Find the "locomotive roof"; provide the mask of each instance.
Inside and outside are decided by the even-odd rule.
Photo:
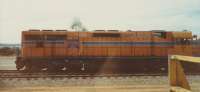
[[[66,29],[60,30],[52,30],[46,29],[42,30],[38,29],[32,29],[28,30],[24,30],[27,32],[27,31],[30,32],[151,32],[149,31],[156,32],[168,32],[164,30],[151,30],[147,31],[137,30],[139,31],[131,30],[112,30],[114,29],[104,30],[101,29],[99,30],[85,31],[78,31],[64,30]]]
[[[35,29],[29,29],[31,30],[26,30],[22,32],[28,33],[26,32],[31,33],[59,33],[74,32],[93,32],[91,33],[96,32],[101,32],[105,33],[103,32],[107,33],[112,32],[110,33],[116,32],[114,33],[119,32],[166,32],[181,33],[193,33],[190,31],[172,31],[158,30],[153,30],[145,31],[137,30],[139,31],[129,30],[124,30],[126,31],[122,30],[101,30],[103,29],[99,30],[87,31],[73,31],[64,29],[60,30],[62,29],[56,30],[51,30],[47,29],[43,30]]]

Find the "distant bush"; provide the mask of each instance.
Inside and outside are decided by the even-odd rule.
[[[0,55],[2,56],[6,56],[15,55],[16,51],[14,48],[4,47],[2,48],[0,48]]]

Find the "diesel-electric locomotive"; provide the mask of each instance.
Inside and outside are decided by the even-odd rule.
[[[133,31],[103,30],[87,31],[81,32],[77,31],[57,30],[29,30],[22,32],[21,50],[21,54],[17,58],[16,63],[16,67],[18,70],[33,71],[55,71],[78,72],[115,72],[123,72],[127,73],[131,72],[138,73],[142,72],[146,73],[155,72],[167,72],[167,59],[169,55],[173,54],[184,55],[188,55],[190,56],[195,54],[197,56],[200,49],[198,43],[193,47],[193,42],[194,38],[191,32],[186,31],[178,32],[157,30],[149,31]]]

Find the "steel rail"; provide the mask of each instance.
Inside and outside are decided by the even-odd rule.
[[[73,73],[59,72],[55,73],[43,71],[44,72],[31,72],[33,73],[28,72],[13,70],[0,70],[0,78],[64,78],[79,77],[126,77],[139,76],[137,77],[144,76],[167,76],[167,73],[153,73],[137,74],[133,74],[117,73],[119,74],[113,73]],[[200,73],[193,73],[191,74],[187,74],[190,75],[200,75]]]

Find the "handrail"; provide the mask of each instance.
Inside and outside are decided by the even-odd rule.
[[[183,56],[181,56],[183,55],[173,55],[169,57],[169,59],[168,63],[169,63],[168,67],[169,71],[168,70],[169,74],[168,72],[169,76],[168,75],[169,79],[170,87],[170,92],[192,92],[188,82],[185,75],[184,70],[181,63],[179,62],[187,62],[196,63],[200,63],[200,57]]]
[[[187,62],[200,63],[200,57],[195,57],[187,56],[177,55],[173,55],[169,58],[172,60],[184,61]]]

